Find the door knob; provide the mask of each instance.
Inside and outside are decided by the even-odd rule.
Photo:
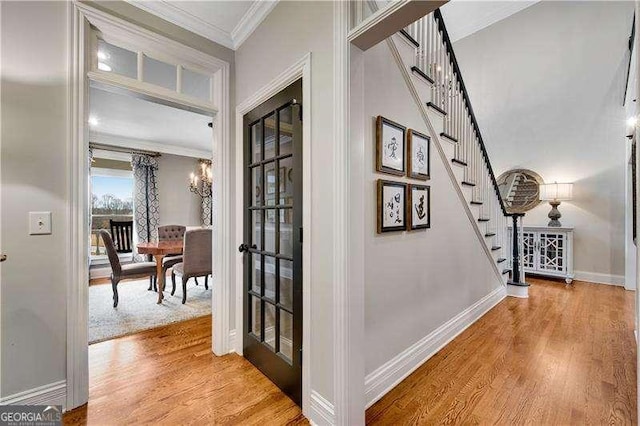
[[[254,244],[254,245],[249,246],[248,244],[244,243],[240,245],[238,249],[240,253],[244,253],[249,252],[250,249],[257,249],[257,245]]]
[[[1,255],[0,256],[0,262],[4,262],[7,258],[8,257],[4,254],[3,254]]]

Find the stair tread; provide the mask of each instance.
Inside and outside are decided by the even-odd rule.
[[[418,42],[406,31],[403,29],[402,29],[398,32],[403,36],[416,47],[418,47],[420,46]]]
[[[455,164],[463,166],[467,166],[467,163],[465,162],[454,158],[454,159],[450,160]]]
[[[478,221],[481,222],[487,222],[491,220],[488,218],[478,218]]]
[[[447,112],[445,111],[437,105],[431,102],[427,102],[427,106],[433,109],[446,116],[447,114]]]
[[[466,181],[462,181],[461,184],[464,186],[468,186],[475,187],[476,185],[475,183]]]
[[[428,83],[433,84],[434,84],[434,80],[431,78],[419,68],[416,66],[412,66],[411,69],[412,72],[418,74],[421,78],[425,79]]]
[[[470,204],[475,205],[481,205],[484,203],[480,201],[471,201]]]
[[[450,140],[454,142],[458,142],[458,139],[450,135],[445,132],[441,132],[443,133],[440,133],[440,136]]]
[[[502,272],[502,274],[506,274],[511,272],[511,269],[504,269]]]
[[[501,249],[501,246],[492,246],[491,249],[492,251],[496,251]]]
[[[497,263],[501,263],[506,261],[508,259],[504,258],[499,258],[498,260],[497,258]]]
[[[491,237],[496,235],[496,233],[487,233],[486,232],[485,237]]]

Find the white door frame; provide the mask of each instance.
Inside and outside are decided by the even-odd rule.
[[[244,202],[242,194],[244,194],[244,165],[243,116],[302,77],[303,104],[302,108],[303,116],[302,130],[303,136],[303,226],[304,231],[303,248],[303,334],[302,345],[303,349],[302,366],[302,409],[305,416],[309,417],[311,386],[310,380],[311,358],[310,320],[311,316],[311,251],[312,247],[311,234],[311,149],[312,145],[311,134],[311,53],[307,53],[305,56],[292,65],[273,80],[237,106],[235,120],[236,151],[235,166],[236,219],[235,229],[236,247],[244,242]],[[243,281],[244,275],[243,262],[244,256],[236,251],[235,272],[235,295],[236,299],[235,322],[235,353],[243,354],[243,300],[244,294]]]
[[[201,68],[213,72],[214,101],[218,111],[213,120],[212,142],[214,181],[221,183],[214,186],[213,253],[212,315],[215,319],[213,326],[212,350],[217,355],[222,355],[234,350],[229,342],[229,323],[231,284],[230,274],[231,232],[228,208],[216,208],[229,206],[230,182],[229,90],[230,64],[101,11],[83,3],[73,2],[69,8],[69,100],[70,134],[68,148],[70,167],[67,175],[69,198],[67,223],[70,231],[67,243],[70,256],[67,295],[67,389],[66,408],[71,409],[88,402],[88,284],[88,186],[88,152],[89,130],[86,124],[88,117],[89,73],[92,59],[89,54],[91,41],[90,22],[108,27],[111,32],[135,43],[144,50],[164,53],[167,58],[178,58],[183,62],[196,64]],[[190,107],[194,106],[177,96],[166,96],[162,93],[150,93],[148,85],[141,82],[139,87],[134,87],[138,92]]]

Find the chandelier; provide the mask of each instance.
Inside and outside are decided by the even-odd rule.
[[[203,198],[212,196],[212,163],[210,160],[202,159],[199,162],[200,168],[199,172],[199,176],[192,172],[190,176],[190,182],[189,187],[190,191],[198,195]]]

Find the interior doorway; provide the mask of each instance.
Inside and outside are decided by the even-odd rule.
[[[302,397],[302,326],[303,322],[302,301],[302,244],[303,240],[302,163],[302,80],[298,80],[244,116],[244,241],[239,250],[245,253],[244,288],[243,296],[244,310],[243,351],[245,357],[258,368],[300,406]]]
[[[206,229],[211,233],[212,206],[211,167],[212,147],[211,116],[161,104],[149,98],[141,99],[131,92],[92,82],[89,97],[89,168],[87,177],[90,189],[88,212],[90,223],[89,248],[89,291],[88,340],[91,344],[211,314],[212,310],[211,265],[211,240],[202,242],[207,247],[196,247],[208,260],[208,268],[182,280],[183,269],[176,275],[176,270],[185,263],[180,249],[161,258],[159,269],[154,256],[139,251],[140,243],[164,241],[182,242],[186,231]],[[165,282],[162,308],[156,305],[160,275]],[[108,53],[102,52],[106,66],[110,63]]]

